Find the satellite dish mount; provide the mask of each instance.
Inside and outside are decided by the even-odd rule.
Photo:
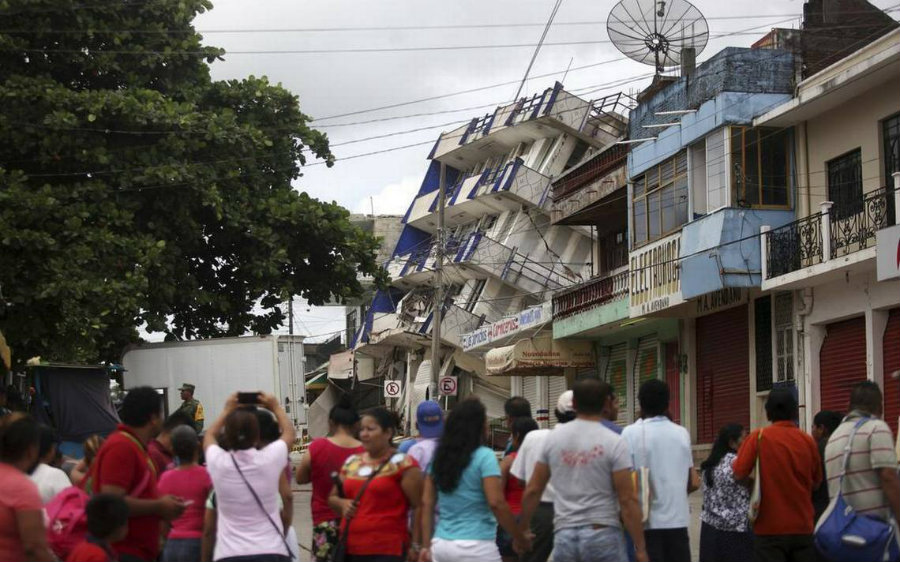
[[[667,68],[677,67],[681,62],[683,49],[692,49],[695,56],[706,47],[709,37],[709,31],[707,21],[696,7],[686,0],[621,0],[610,12],[607,23],[607,27],[610,38],[617,49],[630,58],[644,64],[653,65],[658,75]]]

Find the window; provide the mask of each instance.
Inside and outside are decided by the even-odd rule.
[[[776,365],[775,374],[776,378],[775,382],[794,381],[793,360],[793,334],[792,315],[793,305],[792,294],[788,292],[776,295],[773,302],[774,312],[775,356]]]
[[[693,212],[695,216],[702,215],[707,213],[707,179],[706,156],[706,144],[704,140],[691,146],[689,150],[691,177],[690,185],[693,198]]]
[[[861,151],[859,148],[827,162],[828,188],[828,196],[833,205],[831,211],[832,217],[836,220],[840,220],[862,212],[863,208],[863,200],[861,162]]]
[[[468,312],[472,312],[475,306],[479,300],[486,284],[486,280],[482,279],[469,282],[470,290],[465,299],[463,308]]]
[[[732,179],[735,201],[742,206],[787,206],[790,183],[790,135],[789,130],[736,127],[731,127],[731,153]]]
[[[889,186],[893,186],[893,173],[900,170],[900,113],[887,119],[883,123],[883,152],[885,171],[885,183]]]
[[[706,138],[706,156],[705,160],[707,175],[706,179],[707,191],[707,207],[709,213],[728,205],[727,178],[727,158],[725,148],[725,135],[727,127],[713,133]]]
[[[754,304],[755,350],[756,354],[756,392],[762,392],[771,390],[773,383],[772,338],[772,299],[768,295],[755,299]]]
[[[688,212],[687,151],[683,151],[673,158],[652,167],[634,181],[633,190],[634,243],[638,245],[657,239],[675,230],[688,221]]]

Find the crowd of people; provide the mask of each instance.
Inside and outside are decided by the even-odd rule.
[[[94,436],[84,443],[85,457],[76,463],[62,463],[55,432],[22,412],[5,412],[0,419],[0,560],[18,561],[125,562],[240,561],[286,562],[300,558],[293,518],[292,481],[311,485],[312,544],[307,548],[316,562],[546,562],[690,561],[690,493],[702,490],[700,561],[825,561],[815,545],[814,528],[839,495],[857,513],[884,521],[900,518],[900,481],[891,429],[881,418],[883,398],[877,383],[863,382],[852,388],[847,415],[823,410],[815,416],[811,436],[798,429],[798,402],[791,388],[774,388],[766,399],[767,426],[749,433],[739,423],[722,426],[707,458],[695,469],[688,430],[669,419],[669,387],[660,380],[646,381],[639,389],[640,418],[624,429],[616,424],[619,407],[614,389],[607,382],[585,378],[558,397],[555,429],[540,429],[525,398],[513,396],[505,405],[509,441],[502,455],[486,445],[489,423],[484,405],[475,397],[462,400],[445,415],[437,401],[423,401],[416,409],[417,437],[398,442],[399,418],[383,407],[357,412],[346,395],[329,411],[329,435],[311,442],[294,471],[288,455],[296,440],[295,429],[274,396],[259,394],[252,405],[235,393],[206,432],[199,436],[197,414],[180,411],[164,419],[158,395],[152,388],[133,388],[123,399],[118,428],[104,439]]]

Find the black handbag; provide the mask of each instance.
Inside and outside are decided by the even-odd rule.
[[[347,558],[347,539],[349,532],[350,522],[353,518],[346,518],[346,525],[343,531],[339,535],[337,543],[332,551],[328,562],[345,562]],[[358,505],[363,494],[371,482],[390,461],[392,454],[371,474],[363,484],[353,501]]]

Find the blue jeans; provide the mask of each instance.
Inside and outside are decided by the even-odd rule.
[[[168,539],[163,549],[162,558],[162,562],[187,562],[200,560],[201,552],[201,543],[202,539]]]
[[[616,527],[605,527],[583,526],[585,527],[565,528],[555,532],[553,558],[554,562],[621,562],[627,559],[622,531]]]

